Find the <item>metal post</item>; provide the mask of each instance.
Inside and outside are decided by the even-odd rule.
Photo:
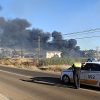
[[[98,47],[96,47],[96,51],[97,59],[98,59],[99,52],[98,51]]]
[[[22,48],[23,50],[23,45],[21,41],[21,59],[23,56],[23,51]]]
[[[40,55],[40,36],[38,36],[38,61],[39,63]]]

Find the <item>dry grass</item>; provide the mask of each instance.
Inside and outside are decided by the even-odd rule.
[[[70,65],[51,65],[47,66],[42,66],[38,68],[42,70],[48,71],[61,72],[62,70],[70,67]]]
[[[57,71],[58,72],[62,71],[62,70],[70,67],[70,65],[52,65],[47,68],[52,71]]]
[[[36,59],[30,59],[22,58],[20,59],[0,59],[0,64],[9,66],[19,68],[29,69],[36,70],[41,70],[50,71],[54,71],[59,72],[66,68],[71,67],[67,65],[54,65],[44,66],[36,67],[38,63],[38,60]]]
[[[23,59],[0,59],[0,64],[5,65],[12,65],[16,67],[17,66],[24,66],[25,67],[36,66],[37,62],[37,60],[30,59],[26,59],[22,58]]]

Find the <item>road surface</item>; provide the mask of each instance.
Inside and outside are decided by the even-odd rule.
[[[60,82],[60,75],[47,73],[44,72],[34,71],[20,69],[8,67],[0,66],[0,93],[4,94],[5,95],[11,100],[100,100],[100,90],[98,88],[92,87],[81,85],[81,89],[77,89],[79,90],[73,88],[73,84],[69,84],[67,85]]]

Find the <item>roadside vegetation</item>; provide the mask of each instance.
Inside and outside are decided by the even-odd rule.
[[[18,59],[5,58],[1,58],[3,59],[0,59],[0,64],[2,65],[11,66],[9,67],[23,68],[35,70],[41,70],[50,71],[54,71],[59,72],[66,68],[70,67],[73,63],[75,60],[76,59],[70,58],[55,58],[43,59],[39,60],[39,63],[37,59],[22,58]],[[85,60],[85,58],[79,58],[80,62],[84,62]]]

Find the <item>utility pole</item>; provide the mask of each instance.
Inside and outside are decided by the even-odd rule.
[[[21,59],[23,56],[23,51],[22,48],[23,50],[23,45],[21,41]]]
[[[2,59],[4,56],[4,49],[1,49],[2,53]]]
[[[97,60],[99,55],[98,49],[98,46],[97,45],[96,50]]]
[[[38,36],[38,61],[39,63],[40,55],[40,36]]]

